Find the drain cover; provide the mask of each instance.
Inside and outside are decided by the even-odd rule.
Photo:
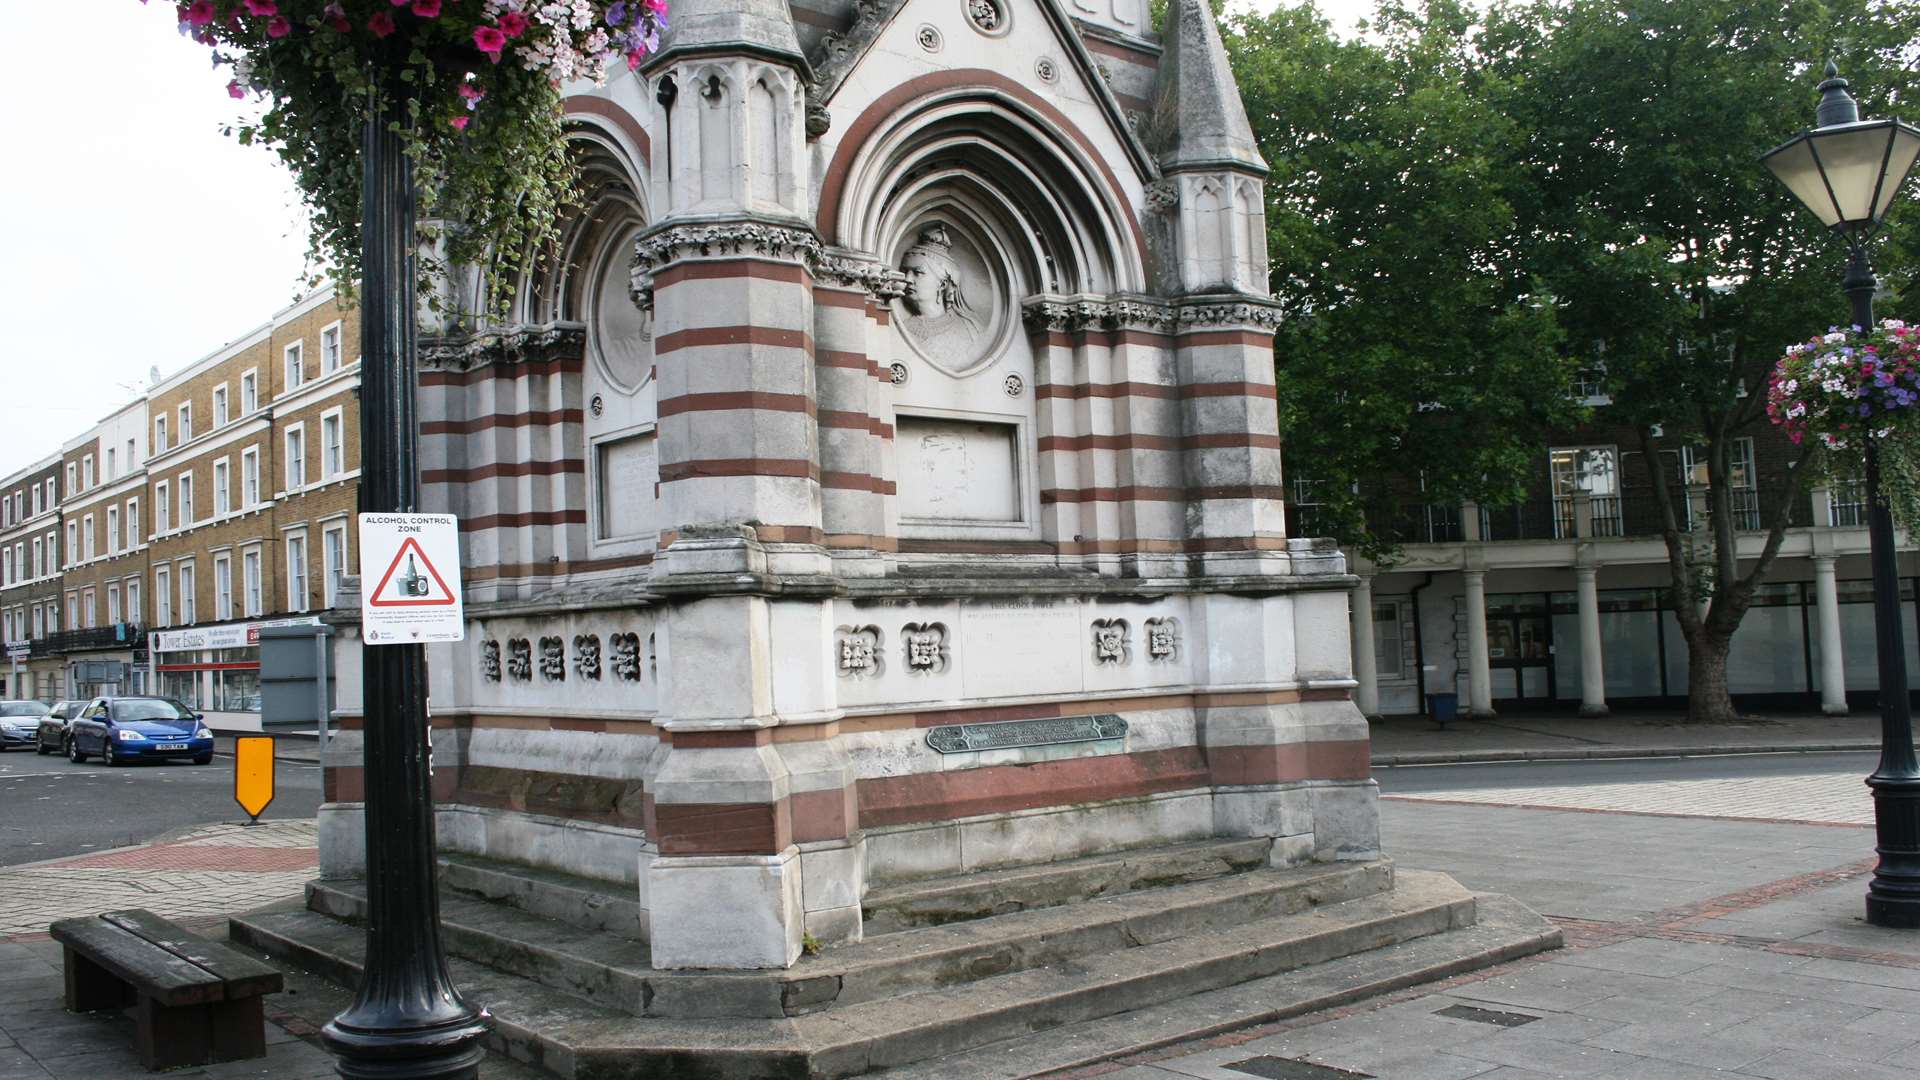
[[[1223,1068],[1270,1080],[1371,1080],[1371,1074],[1359,1073],[1303,1061],[1267,1056],[1262,1056],[1235,1063],[1224,1064]]]
[[[1437,1011],[1436,1015],[1457,1019],[1513,1028],[1534,1022],[1541,1017],[1531,1015],[1487,1009],[1457,1004]]]

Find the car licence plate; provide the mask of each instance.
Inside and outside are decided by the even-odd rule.
[[[177,743],[163,743],[158,745],[158,749],[164,751],[184,750],[188,749],[188,744],[183,742]]]

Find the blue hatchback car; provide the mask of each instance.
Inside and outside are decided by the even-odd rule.
[[[111,766],[147,760],[187,759],[200,766],[212,762],[215,740],[200,715],[175,699],[153,696],[96,698],[70,723],[66,739],[69,759],[78,764],[95,755]]]

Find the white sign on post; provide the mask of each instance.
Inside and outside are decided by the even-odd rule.
[[[457,517],[439,514],[363,513],[359,517],[363,641],[370,645],[461,641],[464,637]]]

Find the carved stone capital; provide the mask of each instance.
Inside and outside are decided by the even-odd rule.
[[[533,363],[564,355],[581,356],[586,344],[586,329],[578,324],[548,324],[536,326],[522,325],[455,336],[426,337],[419,343],[418,366],[424,370],[465,371],[500,363]]]
[[[809,229],[746,221],[694,225],[668,226],[636,239],[630,270],[630,290],[635,303],[645,310],[653,306],[653,276],[658,268],[681,257],[749,254],[799,261],[818,280],[862,288],[882,303],[899,296],[905,290],[905,275],[872,259],[826,249]]]
[[[1027,299],[1022,306],[1022,317],[1029,333],[1134,329],[1167,334],[1187,327],[1240,325],[1272,330],[1279,325],[1279,307],[1272,302],[1250,297],[1206,297],[1174,301],[1138,296],[1095,297],[1042,295]]]

